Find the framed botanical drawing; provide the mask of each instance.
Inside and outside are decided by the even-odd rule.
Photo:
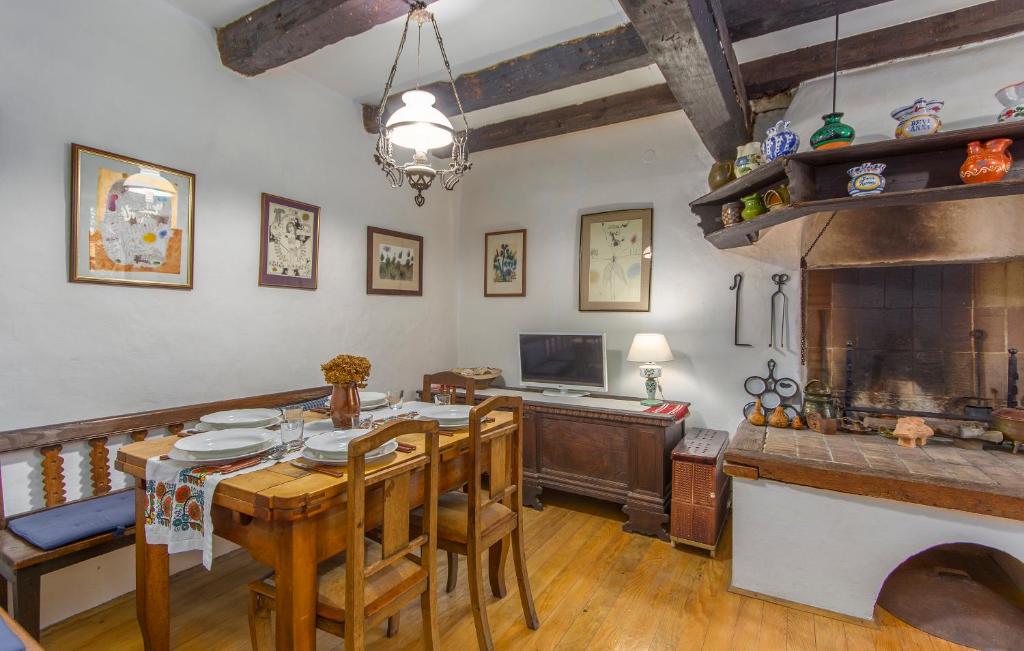
[[[315,290],[317,286],[317,270],[319,231],[319,207],[262,192],[261,199],[260,256],[259,285],[264,286],[297,288]]]
[[[579,311],[650,311],[650,299],[653,209],[645,208],[613,211],[582,215],[580,235]]]
[[[367,226],[367,294],[404,295],[422,295],[423,255],[423,238],[420,236]]]
[[[72,143],[71,162],[71,219],[69,281],[191,289],[193,284],[193,253],[195,176],[190,173]]]
[[[484,296],[489,297],[499,297],[503,296],[522,297],[526,295],[526,244],[527,230],[521,229],[486,233],[485,237],[484,276]]]

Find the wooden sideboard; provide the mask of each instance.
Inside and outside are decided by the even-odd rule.
[[[629,519],[623,526],[624,531],[646,534],[667,540],[668,506],[671,488],[671,452],[683,436],[684,420],[675,417],[645,412],[638,399],[601,396],[580,398],[545,396],[541,392],[519,389],[491,388],[475,392],[477,401],[495,395],[516,395],[524,398],[524,503],[536,508],[543,508],[539,497],[545,487],[597,498],[621,504]]]

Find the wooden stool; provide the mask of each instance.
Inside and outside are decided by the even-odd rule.
[[[730,499],[731,480],[723,471],[724,451],[730,438],[725,431],[705,429],[694,429],[688,431],[672,452],[672,492],[671,501],[670,536],[673,543],[681,543],[709,550],[712,559],[725,523],[725,517]]]

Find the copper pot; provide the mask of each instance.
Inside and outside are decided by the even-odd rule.
[[[1024,444],[1024,409],[1012,408],[1007,407],[995,410],[992,414],[992,428],[1002,433],[1006,439],[1013,441],[1013,453],[1016,453],[1021,445]]]

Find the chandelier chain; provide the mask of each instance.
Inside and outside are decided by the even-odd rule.
[[[407,16],[395,59],[391,68],[379,106],[377,116],[378,128],[383,130],[383,116],[385,111],[387,100],[389,96],[399,63],[406,41],[408,25],[413,13],[410,12]]]
[[[450,83],[454,97],[465,127],[465,135],[468,136],[470,129],[468,123],[456,86],[452,71],[446,53],[443,42],[435,17],[431,14],[430,18],[433,26],[444,65],[449,77]]]

